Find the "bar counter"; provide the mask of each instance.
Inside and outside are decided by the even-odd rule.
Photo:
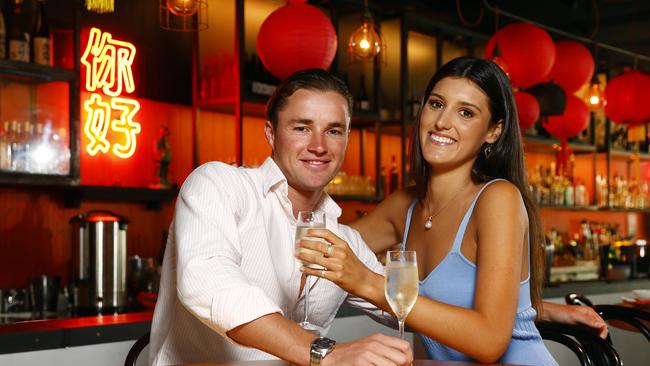
[[[148,332],[151,326],[152,310],[112,315],[89,316],[53,319],[31,320],[5,324],[0,324],[0,354],[89,345],[103,343],[133,340]]]
[[[60,319],[32,320],[6,324],[0,324],[0,354],[34,351],[132,340],[136,340],[150,329],[153,310],[114,315],[94,316]],[[544,289],[544,298],[562,298],[567,292],[579,292],[589,295],[626,292],[641,288],[650,288],[650,279],[633,279],[635,280],[570,282],[552,285]],[[364,315],[361,311],[346,306],[342,306],[337,314],[337,318],[341,318]]]
[[[291,364],[283,361],[242,361],[238,362],[216,363],[206,363],[183,365],[181,366],[291,366]],[[415,360],[412,366],[470,366],[487,365],[485,364],[481,364],[465,362],[453,361],[420,360]],[[503,364],[492,364],[495,365],[505,365]]]

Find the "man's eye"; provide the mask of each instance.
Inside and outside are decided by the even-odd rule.
[[[307,128],[303,126],[297,126],[293,128],[293,130],[299,132],[303,132],[307,131]]]
[[[333,135],[341,135],[343,132],[341,130],[333,129],[328,131],[330,132],[329,133]]]

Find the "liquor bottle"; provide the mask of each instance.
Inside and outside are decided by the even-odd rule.
[[[33,39],[33,60],[36,64],[52,66],[51,37],[46,17],[44,0],[38,0],[38,8],[34,24],[34,27],[32,35]]]
[[[391,194],[397,190],[399,186],[399,178],[397,165],[396,161],[396,157],[393,155],[391,159],[391,168],[389,178],[389,194]]]
[[[29,62],[30,54],[30,49],[29,34],[25,17],[22,8],[22,0],[15,0],[12,22],[11,23],[9,45],[9,57],[11,60]]]
[[[6,28],[4,15],[1,8],[0,9],[0,59],[5,59],[7,58],[6,49]]]
[[[370,103],[366,89],[365,82],[365,75],[361,73],[360,78],[360,89],[359,94],[357,100],[359,110],[364,111],[369,111],[370,109]]]
[[[22,125],[18,121],[14,120],[11,127],[11,139],[10,143],[11,147],[11,171],[22,171],[22,167],[21,160],[23,155],[22,132]]]
[[[5,120],[4,124],[4,128],[0,132],[0,170],[7,171],[11,169],[11,138],[10,133],[9,122]]]

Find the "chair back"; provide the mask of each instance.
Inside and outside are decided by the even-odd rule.
[[[576,354],[582,366],[622,366],[623,364],[618,352],[613,348],[611,344],[592,333],[581,326],[549,322],[537,322],[536,325],[543,339],[550,340],[565,345]]]
[[[144,348],[149,344],[150,338],[150,332],[148,332],[140,338],[135,342],[131,348],[128,353],[125,361],[124,366],[136,366],[137,359]]]

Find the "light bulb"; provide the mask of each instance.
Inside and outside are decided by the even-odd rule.
[[[592,82],[586,95],[585,100],[587,106],[590,110],[594,111],[602,108],[605,104],[605,99],[600,89],[600,84],[597,82]]]
[[[381,35],[375,30],[373,25],[365,18],[362,23],[351,35],[348,44],[348,50],[357,60],[366,61],[372,60],[376,56],[382,51],[383,45]]]
[[[196,13],[198,9],[198,0],[167,0],[167,9],[173,14],[177,16],[190,16]]]

